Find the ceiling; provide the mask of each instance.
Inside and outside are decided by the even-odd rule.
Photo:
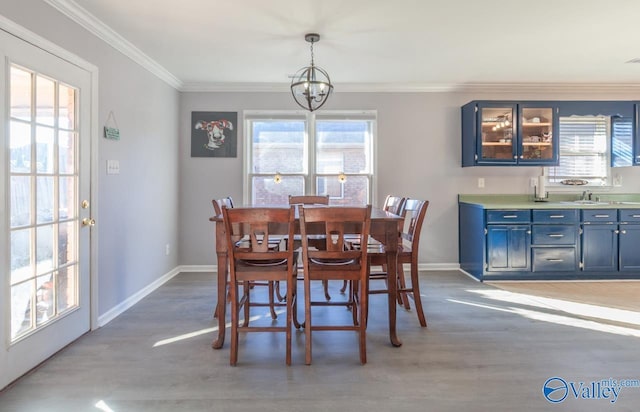
[[[289,76],[310,62],[309,44],[304,39],[304,33],[317,32],[322,38],[314,47],[316,64],[328,71],[337,90],[449,90],[470,85],[514,84],[557,84],[640,85],[640,64],[626,63],[640,56],[640,3],[636,0],[540,0],[536,1],[470,0],[183,0],[45,0],[108,41],[122,44],[181,90],[251,90],[288,88]]]

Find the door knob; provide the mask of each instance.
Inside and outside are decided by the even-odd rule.
[[[91,226],[89,227],[95,226],[95,220],[90,218],[84,218],[82,221],[82,225],[85,226]]]

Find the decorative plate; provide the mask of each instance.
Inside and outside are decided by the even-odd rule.
[[[560,183],[564,185],[572,185],[576,186],[589,184],[587,180],[577,179],[564,179],[566,180],[562,180]]]

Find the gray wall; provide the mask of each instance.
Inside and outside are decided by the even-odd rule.
[[[40,0],[4,0],[0,9],[2,15],[99,67],[98,106],[100,132],[110,111],[114,112],[121,134],[121,141],[110,141],[100,137],[98,146],[99,160],[97,167],[99,181],[97,226],[94,233],[98,232],[98,275],[99,289],[98,316],[102,315],[177,266],[178,228],[178,166],[177,145],[179,98],[177,91]],[[106,175],[106,159],[120,160],[120,175]],[[165,246],[168,242],[174,251],[165,257]]]
[[[325,107],[329,110],[376,109],[378,114],[378,192],[374,203],[381,204],[387,193],[429,199],[430,203],[421,240],[420,263],[436,265],[457,265],[458,259],[457,194],[477,193],[530,194],[529,178],[540,175],[541,167],[461,167],[461,153],[460,106],[474,99],[547,100],[615,99],[630,100],[635,98],[633,94],[615,93],[533,93],[529,91],[500,93],[340,93],[340,84],[336,84],[336,92]],[[243,136],[242,114],[243,110],[297,110],[289,92],[280,93],[182,93],[180,107],[180,199],[180,260],[181,264],[210,265],[215,264],[213,225],[207,222],[212,213],[211,199],[231,195],[237,203],[243,203],[242,170],[244,145],[240,141],[237,159],[190,158],[190,111],[239,111],[239,141]],[[623,177],[623,186],[612,191],[618,192],[640,192],[640,167],[615,169]],[[478,177],[485,177],[485,189],[477,188]]]

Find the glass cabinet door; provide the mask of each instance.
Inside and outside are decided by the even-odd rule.
[[[478,163],[514,163],[516,160],[514,147],[516,139],[514,117],[516,105],[505,104],[501,105],[497,104],[487,105],[481,105],[477,105],[479,110],[478,117],[479,125],[478,129],[481,134],[478,139],[479,147],[477,148],[478,158]]]
[[[518,159],[520,163],[553,164],[557,158],[557,137],[555,132],[557,120],[553,107],[550,106],[546,107],[522,107],[520,115],[520,129],[521,145],[518,151]]]

